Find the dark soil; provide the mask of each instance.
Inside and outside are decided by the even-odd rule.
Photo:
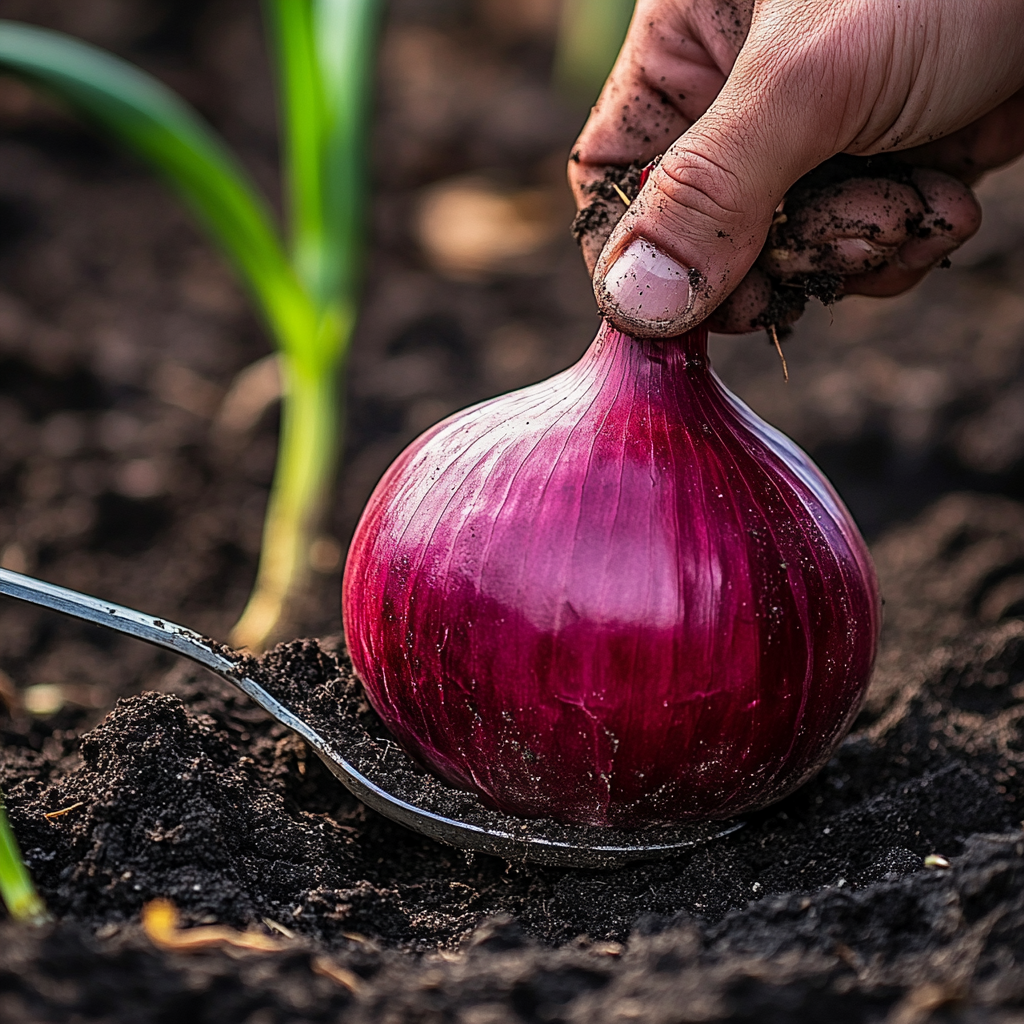
[[[181,666],[163,679],[160,690],[122,699],[100,725],[83,736],[37,726],[5,735],[5,776],[13,820],[41,889],[62,924],[0,951],[0,990],[9,1019],[60,1019],[65,1008],[93,1014],[85,1019],[171,1019],[139,1003],[146,988],[208,1020],[244,1019],[258,1005],[277,1019],[329,1019],[351,996],[314,973],[312,957],[323,951],[364,980],[351,1006],[352,1019],[432,1019],[490,1002],[491,1020],[619,1019],[628,1005],[642,1006],[645,1019],[754,1019],[762,1013],[820,1013],[848,1020],[877,1019],[917,1000],[1005,1006],[1024,996],[1015,964],[1023,920],[1024,838],[1018,830],[1024,766],[1018,723],[1024,712],[1024,631],[1007,580],[1020,587],[1024,550],[1024,507],[1002,499],[952,497],[877,547],[890,613],[876,683],[856,729],[821,775],[788,800],[747,820],[746,828],[675,859],[605,872],[530,867],[449,850],[364,811],[296,739],[220,680]],[[163,954],[151,949],[136,923],[142,905],[158,896],[171,897],[189,922],[287,928],[296,937],[286,952],[242,955],[243,971],[227,953]],[[267,672],[285,671],[312,691],[346,685],[346,665],[327,645],[297,640],[266,657]],[[681,1018],[678,1005],[700,995],[702,1012]],[[951,867],[925,867],[929,854],[944,856]]]
[[[588,265],[595,262],[614,228],[629,203],[635,199],[641,189],[641,179],[645,164],[635,163],[626,167],[606,166],[602,178],[585,187],[585,200],[571,223],[570,233],[581,249],[582,254]]]
[[[853,733],[818,778],[735,833],[673,860],[605,872],[529,867],[447,849],[394,826],[356,804],[305,746],[220,680],[133,643],[5,601],[0,609],[0,782],[31,868],[58,922],[34,932],[0,920],[0,1020],[145,1022],[454,1021],[471,1023],[575,1021],[1019,1021],[1024,1008],[1024,790],[1024,505],[1024,261],[1024,177],[1006,171],[983,196],[995,215],[942,279],[892,302],[846,299],[834,312],[810,309],[786,348],[792,384],[784,388],[774,354],[748,339],[717,339],[715,365],[742,397],[808,448],[830,473],[872,539],[887,604],[884,641],[871,693]],[[237,435],[223,430],[222,397],[269,345],[228,272],[157,182],[52,109],[0,82],[0,562],[224,637],[252,580],[276,430],[273,407]],[[525,5],[405,0],[392,6],[383,48],[374,229],[366,302],[350,373],[348,451],[329,533],[342,547],[374,480],[410,437],[453,408],[550,374],[582,353],[596,325],[590,288],[568,231],[524,268],[460,282],[434,272],[411,232],[421,187],[451,175],[497,170],[518,185],[554,188],[577,121],[545,88],[551,24],[528,20]],[[232,0],[181,5],[135,0],[79,5],[1,0],[0,14],[48,23],[114,48],[171,80],[229,136],[262,183],[274,187],[275,126],[255,7]],[[293,628],[298,637],[265,661],[326,703],[333,687],[350,687],[338,634],[338,568],[323,565]],[[191,954],[156,949],[138,923],[142,906],[154,897],[172,898],[189,926],[215,923],[279,937],[277,953],[214,948]]]

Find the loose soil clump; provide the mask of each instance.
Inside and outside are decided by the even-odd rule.
[[[671,860],[607,871],[543,868],[450,850],[383,820],[354,801],[301,743],[219,679],[187,667],[172,668],[157,691],[124,698],[95,729],[6,734],[3,765],[12,817],[42,891],[62,923],[0,951],[0,996],[12,1022],[100,1005],[95,988],[106,986],[107,1008],[87,1020],[148,1011],[110,995],[124,973],[147,978],[173,1002],[209,992],[208,1014],[255,999],[283,1021],[299,978],[308,1005],[301,1019],[321,1020],[347,1006],[345,1019],[407,1019],[429,1005],[438,1018],[489,1002],[496,1020],[614,1020],[627,1000],[640,1000],[648,1019],[669,1019],[690,992],[705,1008],[703,1019],[742,1019],[782,1004],[850,1020],[880,1018],[930,985],[928,999],[1004,1005],[1024,994],[1013,950],[1024,921],[1024,838],[1017,827],[1024,774],[1017,724],[1024,713],[1024,624],[993,595],[1024,565],[1024,508],[1008,500],[953,496],[876,547],[890,614],[877,679],[857,727],[822,773],[792,797],[748,819],[744,829]],[[155,951],[136,924],[144,904],[169,896],[191,925],[214,922],[294,936],[279,953],[244,954],[241,974],[224,950],[190,955]],[[356,685],[339,643],[302,640],[277,648],[261,664],[282,695],[300,688],[314,704],[349,698]],[[354,993],[314,972],[320,954],[360,979]],[[55,969],[66,979],[57,997],[45,981]]]

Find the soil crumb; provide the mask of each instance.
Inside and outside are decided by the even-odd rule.
[[[572,236],[580,247],[586,265],[592,271],[600,253],[626,208],[637,196],[641,187],[641,179],[645,163],[635,162],[627,166],[610,165],[605,167],[603,176],[585,187],[587,202],[581,206],[572,222],[570,230]]]

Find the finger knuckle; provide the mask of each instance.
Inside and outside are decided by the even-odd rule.
[[[690,233],[703,227],[713,237],[721,230],[739,231],[750,224],[752,214],[757,216],[745,199],[740,181],[736,173],[710,156],[690,151],[679,154],[663,161],[651,179],[649,186],[653,194],[647,202],[659,205],[661,216],[671,219],[685,218]]]

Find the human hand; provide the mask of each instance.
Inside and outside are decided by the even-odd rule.
[[[738,333],[793,321],[802,310],[804,293],[892,295],[908,289],[977,230],[981,212],[968,184],[1024,152],[1024,0],[757,0],[638,0],[625,45],[572,154],[568,173],[580,210],[580,240],[602,312],[619,328],[639,336],[674,336],[707,319],[714,330]],[[629,177],[625,170],[665,154],[627,210],[611,185]]]

